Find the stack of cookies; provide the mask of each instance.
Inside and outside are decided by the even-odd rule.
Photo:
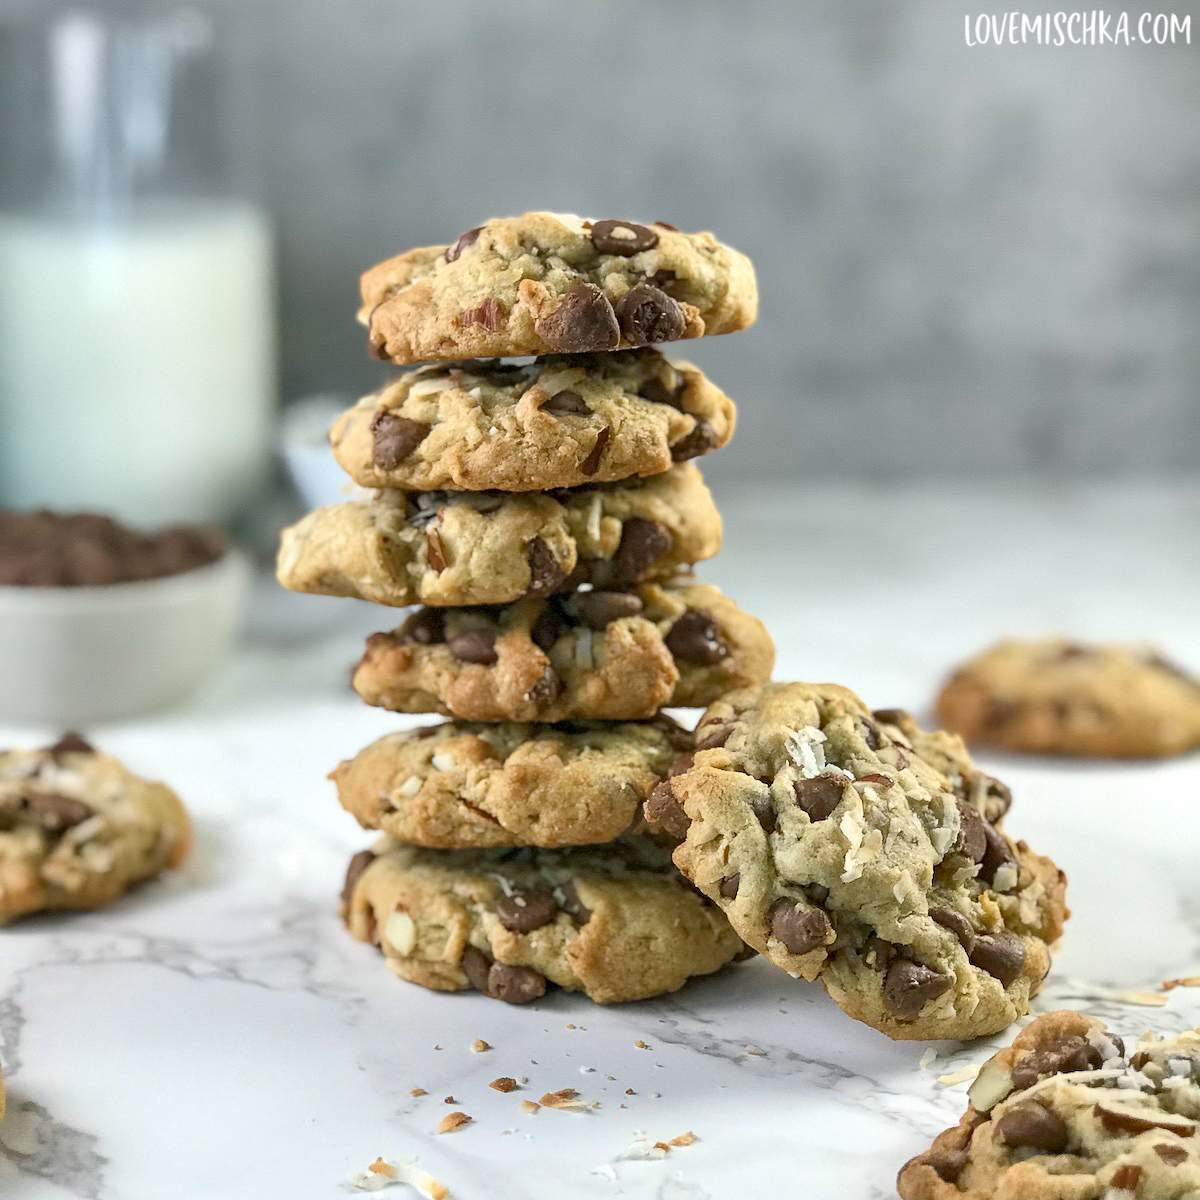
[[[677,874],[661,830],[646,822],[642,805],[673,768],[686,769],[691,740],[660,708],[709,705],[731,690],[766,683],[775,647],[762,624],[687,571],[721,548],[721,520],[694,460],[724,445],[734,432],[735,406],[697,367],[664,359],[653,344],[746,329],[756,316],[756,285],[751,262],[707,233],[686,234],[666,225],[534,213],[486,222],[449,245],[412,249],[365,274],[362,313],[375,354],[400,366],[422,363],[342,415],[330,434],[337,462],[371,495],[313,512],[282,535],[278,579],[289,589],[417,608],[396,629],[371,636],[353,680],[365,702],[401,713],[441,713],[449,722],[386,735],[333,772],[341,802],[381,842],[354,857],[345,883],[343,915],[353,936],[378,945],[399,976],[438,990],[475,989],[510,1003],[534,1000],[552,983],[606,1003],[663,994],[736,958],[744,946],[718,908]]]

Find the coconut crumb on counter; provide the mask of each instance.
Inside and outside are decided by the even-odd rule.
[[[937,1082],[943,1086],[950,1087],[973,1080],[978,1074],[979,1068],[975,1066],[970,1066],[959,1071],[937,1077]]]
[[[563,1088],[558,1091],[544,1093],[539,1102],[542,1107],[546,1107],[569,1111],[587,1111],[599,1107],[598,1102],[590,1102],[580,1099],[577,1091],[573,1088]]]
[[[1200,987],[1200,975],[1194,975],[1165,980],[1160,985],[1162,991],[1167,992],[1179,987]]]
[[[486,1053],[494,1048],[486,1041],[482,1039],[476,1039],[471,1045],[470,1049],[474,1053]]]
[[[356,1174],[350,1178],[350,1185],[359,1190],[375,1191],[394,1184],[411,1186],[430,1200],[448,1200],[450,1192],[446,1185],[416,1166],[416,1158],[411,1156],[404,1159],[391,1161],[378,1157],[362,1172]]]
[[[759,1046],[752,1044],[747,1044],[745,1048],[745,1053],[750,1056],[767,1057],[767,1052]]]
[[[410,1097],[415,1098],[425,1096],[429,1094],[426,1089],[419,1087],[413,1087],[409,1093]]]
[[[490,1082],[488,1086],[494,1090],[505,1093],[510,1093],[518,1089],[517,1081],[511,1077],[498,1077]]]
[[[673,1147],[684,1147],[692,1145],[700,1139],[690,1130],[671,1139],[668,1144]]]
[[[520,1108],[523,1113],[531,1115],[538,1112],[541,1106],[537,1102],[526,1099],[521,1101]]]
[[[473,1117],[459,1110],[446,1115],[439,1124],[437,1128],[437,1134],[443,1134],[455,1132],[472,1123]]]
[[[648,1050],[652,1048],[644,1041],[640,1039],[637,1039],[634,1044],[635,1048],[644,1050]]]

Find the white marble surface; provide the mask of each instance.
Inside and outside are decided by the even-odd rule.
[[[324,772],[399,719],[357,704],[345,681],[363,631],[389,617],[347,602],[281,597],[264,590],[248,643],[200,698],[159,718],[90,731],[137,770],[172,782],[197,816],[198,848],[184,871],[99,914],[30,920],[0,933],[0,1050],[10,1090],[8,1118],[0,1125],[0,1195],[19,1200],[344,1196],[346,1178],[376,1157],[412,1156],[463,1198],[614,1197],[703,1200],[748,1192],[819,1200],[892,1196],[895,1170],[963,1109],[963,1087],[942,1087],[935,1077],[984,1058],[987,1046],[937,1045],[938,1059],[922,1068],[922,1044],[895,1044],[843,1017],[821,992],[754,961],[659,1001],[607,1010],[561,993],[519,1010],[470,994],[446,997],[400,983],[337,925],[333,900],[347,856],[367,840],[336,804]],[[703,572],[768,621],[780,646],[779,677],[836,679],[857,687],[873,704],[923,707],[953,659],[999,632],[1063,629],[1079,635],[1160,639],[1180,659],[1200,667],[1200,489],[1131,488],[897,493],[880,490],[722,495],[729,548]],[[1010,827],[1069,870],[1074,914],[1040,1007],[1089,1006],[1127,1030],[1200,1024],[1200,990],[1176,989],[1159,1010],[1096,999],[1105,989],[1139,987],[1200,969],[1200,757],[1158,765],[1064,764],[1011,757],[986,760],[1016,791]],[[593,1112],[520,1114],[518,1100],[569,1086],[602,1106]],[[690,1129],[701,1140],[654,1162],[620,1158],[640,1132],[663,1141]],[[451,1094],[476,1123],[454,1136],[433,1135]],[[485,1085],[497,1075],[528,1076],[524,1091],[504,1096]],[[48,731],[0,729],[0,743],[35,740]],[[472,1054],[475,1037],[495,1048]]]

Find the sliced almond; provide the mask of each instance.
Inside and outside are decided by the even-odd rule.
[[[989,1062],[984,1065],[968,1091],[968,1095],[971,1106],[979,1112],[988,1112],[1007,1097],[1013,1091],[1013,1082],[1011,1073],[1008,1068],[997,1062]]]
[[[1181,1116],[1156,1110],[1124,1108],[1109,1102],[1094,1105],[1094,1115],[1109,1132],[1135,1135],[1155,1129],[1167,1130],[1182,1138],[1195,1136],[1196,1123]]]

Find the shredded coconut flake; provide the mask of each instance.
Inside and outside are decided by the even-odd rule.
[[[394,1184],[411,1186],[430,1200],[448,1200],[450,1192],[447,1186],[416,1166],[416,1157],[411,1156],[398,1160],[385,1160],[381,1157],[373,1161],[366,1170],[353,1175],[349,1182],[357,1190],[376,1191]]]
[[[936,1081],[943,1086],[953,1086],[973,1080],[979,1072],[979,1067],[971,1066],[956,1072],[939,1076]]]

